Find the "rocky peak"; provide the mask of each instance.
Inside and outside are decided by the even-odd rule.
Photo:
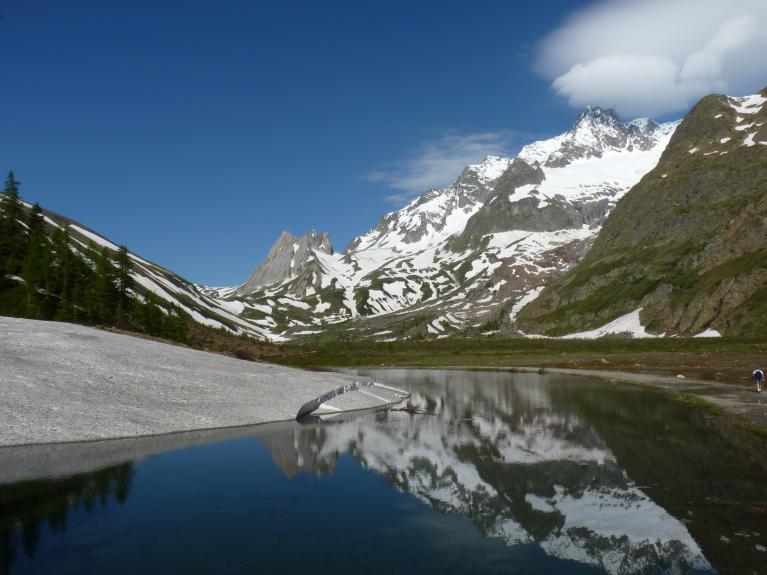
[[[586,106],[568,132],[574,132],[584,128],[592,129],[596,126],[608,126],[620,130],[623,126],[616,112],[612,109],[607,109],[596,106]]]
[[[530,163],[538,162],[545,167],[557,168],[566,166],[576,160],[590,158],[600,158],[607,152],[631,152],[635,150],[645,151],[653,148],[676,127],[677,123],[658,124],[649,118],[642,118],[623,123],[613,109],[606,109],[595,106],[589,106],[584,109],[568,131],[551,139],[537,142],[524,147],[518,156]]]
[[[328,233],[321,234],[313,230],[302,236],[293,236],[289,231],[285,230],[281,234],[270,250],[268,257],[273,257],[283,252],[292,250],[292,253],[296,253],[310,249],[332,254],[333,250]]]
[[[253,292],[262,287],[280,282],[300,275],[305,268],[315,260],[314,251],[333,255],[333,248],[328,234],[313,230],[302,236],[295,237],[288,231],[283,231],[270,250],[266,260],[254,270],[245,282],[236,290],[235,295],[245,295]]]
[[[488,155],[479,164],[467,165],[454,183],[449,189],[457,192],[459,207],[465,207],[477,203],[483,203],[490,194],[497,181],[513,162],[512,158]]]
[[[622,149],[627,147],[628,133],[628,127],[621,122],[614,110],[588,106],[565,135],[565,140],[562,150],[563,154],[547,164],[553,167],[568,165],[572,160],[586,157],[601,157],[604,151],[611,149]]]

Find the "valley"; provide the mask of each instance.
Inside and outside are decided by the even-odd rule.
[[[285,230],[267,256],[240,285],[222,288],[197,285],[129,251],[132,278],[131,297],[159,302],[164,314],[175,313],[204,328],[276,343],[309,339],[387,341],[482,336],[597,338],[610,335],[637,337],[747,335],[764,317],[761,289],[765,275],[765,187],[767,97],[764,92],[748,97],[706,96],[682,121],[659,124],[646,118],[623,122],[613,111],[591,106],[584,109],[569,129],[558,136],[525,145],[516,157],[487,156],[481,163],[467,166],[451,186],[429,190],[399,210],[386,214],[374,228],[354,239],[341,253],[335,250],[328,234],[313,231],[298,237]],[[95,263],[97,251],[117,258],[120,246],[91,229],[62,215],[44,210],[45,225],[52,236],[65,230],[72,249]],[[10,300],[4,313],[24,316],[23,306]],[[18,271],[7,275],[5,282],[26,282]]]

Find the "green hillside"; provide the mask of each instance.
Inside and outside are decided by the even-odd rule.
[[[709,328],[731,335],[752,335],[761,333],[767,323],[767,103],[738,111],[734,106],[739,103],[723,95],[710,95],[700,100],[677,129],[659,162],[616,206],[584,260],[523,309],[516,320],[520,330],[556,336],[595,328],[642,307],[641,322],[651,333],[693,335]],[[767,88],[760,95],[767,97]]]
[[[116,253],[92,244],[86,247],[73,241],[67,227],[52,226],[37,203],[31,208],[20,200],[18,181],[9,173],[0,202],[0,315],[105,325],[179,341],[186,340],[188,316],[179,309],[138,288],[131,275],[132,265],[127,249],[123,247]]]

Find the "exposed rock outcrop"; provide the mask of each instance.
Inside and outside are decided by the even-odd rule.
[[[313,230],[302,236],[296,237],[287,231],[283,232],[270,250],[266,260],[255,269],[244,283],[235,291],[235,295],[243,295],[251,293],[262,287],[278,283],[298,276],[303,272],[306,265],[314,261],[314,251],[332,255],[333,249],[328,233],[320,234]]]

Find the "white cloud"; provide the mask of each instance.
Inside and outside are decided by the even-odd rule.
[[[591,104],[615,108],[625,116],[660,115],[685,110],[700,97],[712,92],[723,92],[737,95],[751,93],[762,88],[767,82],[767,0],[604,0],[574,14],[560,27],[543,40],[539,48],[537,66],[540,72],[551,79],[554,90],[576,107]]]
[[[466,165],[478,163],[487,155],[509,155],[513,136],[508,132],[493,132],[461,133],[451,131],[423,144],[414,150],[409,158],[391,165],[385,169],[379,170],[366,175],[365,180],[384,183],[397,192],[385,198],[389,201],[398,204],[406,202],[423,193],[428,189],[447,186],[455,180]]]

